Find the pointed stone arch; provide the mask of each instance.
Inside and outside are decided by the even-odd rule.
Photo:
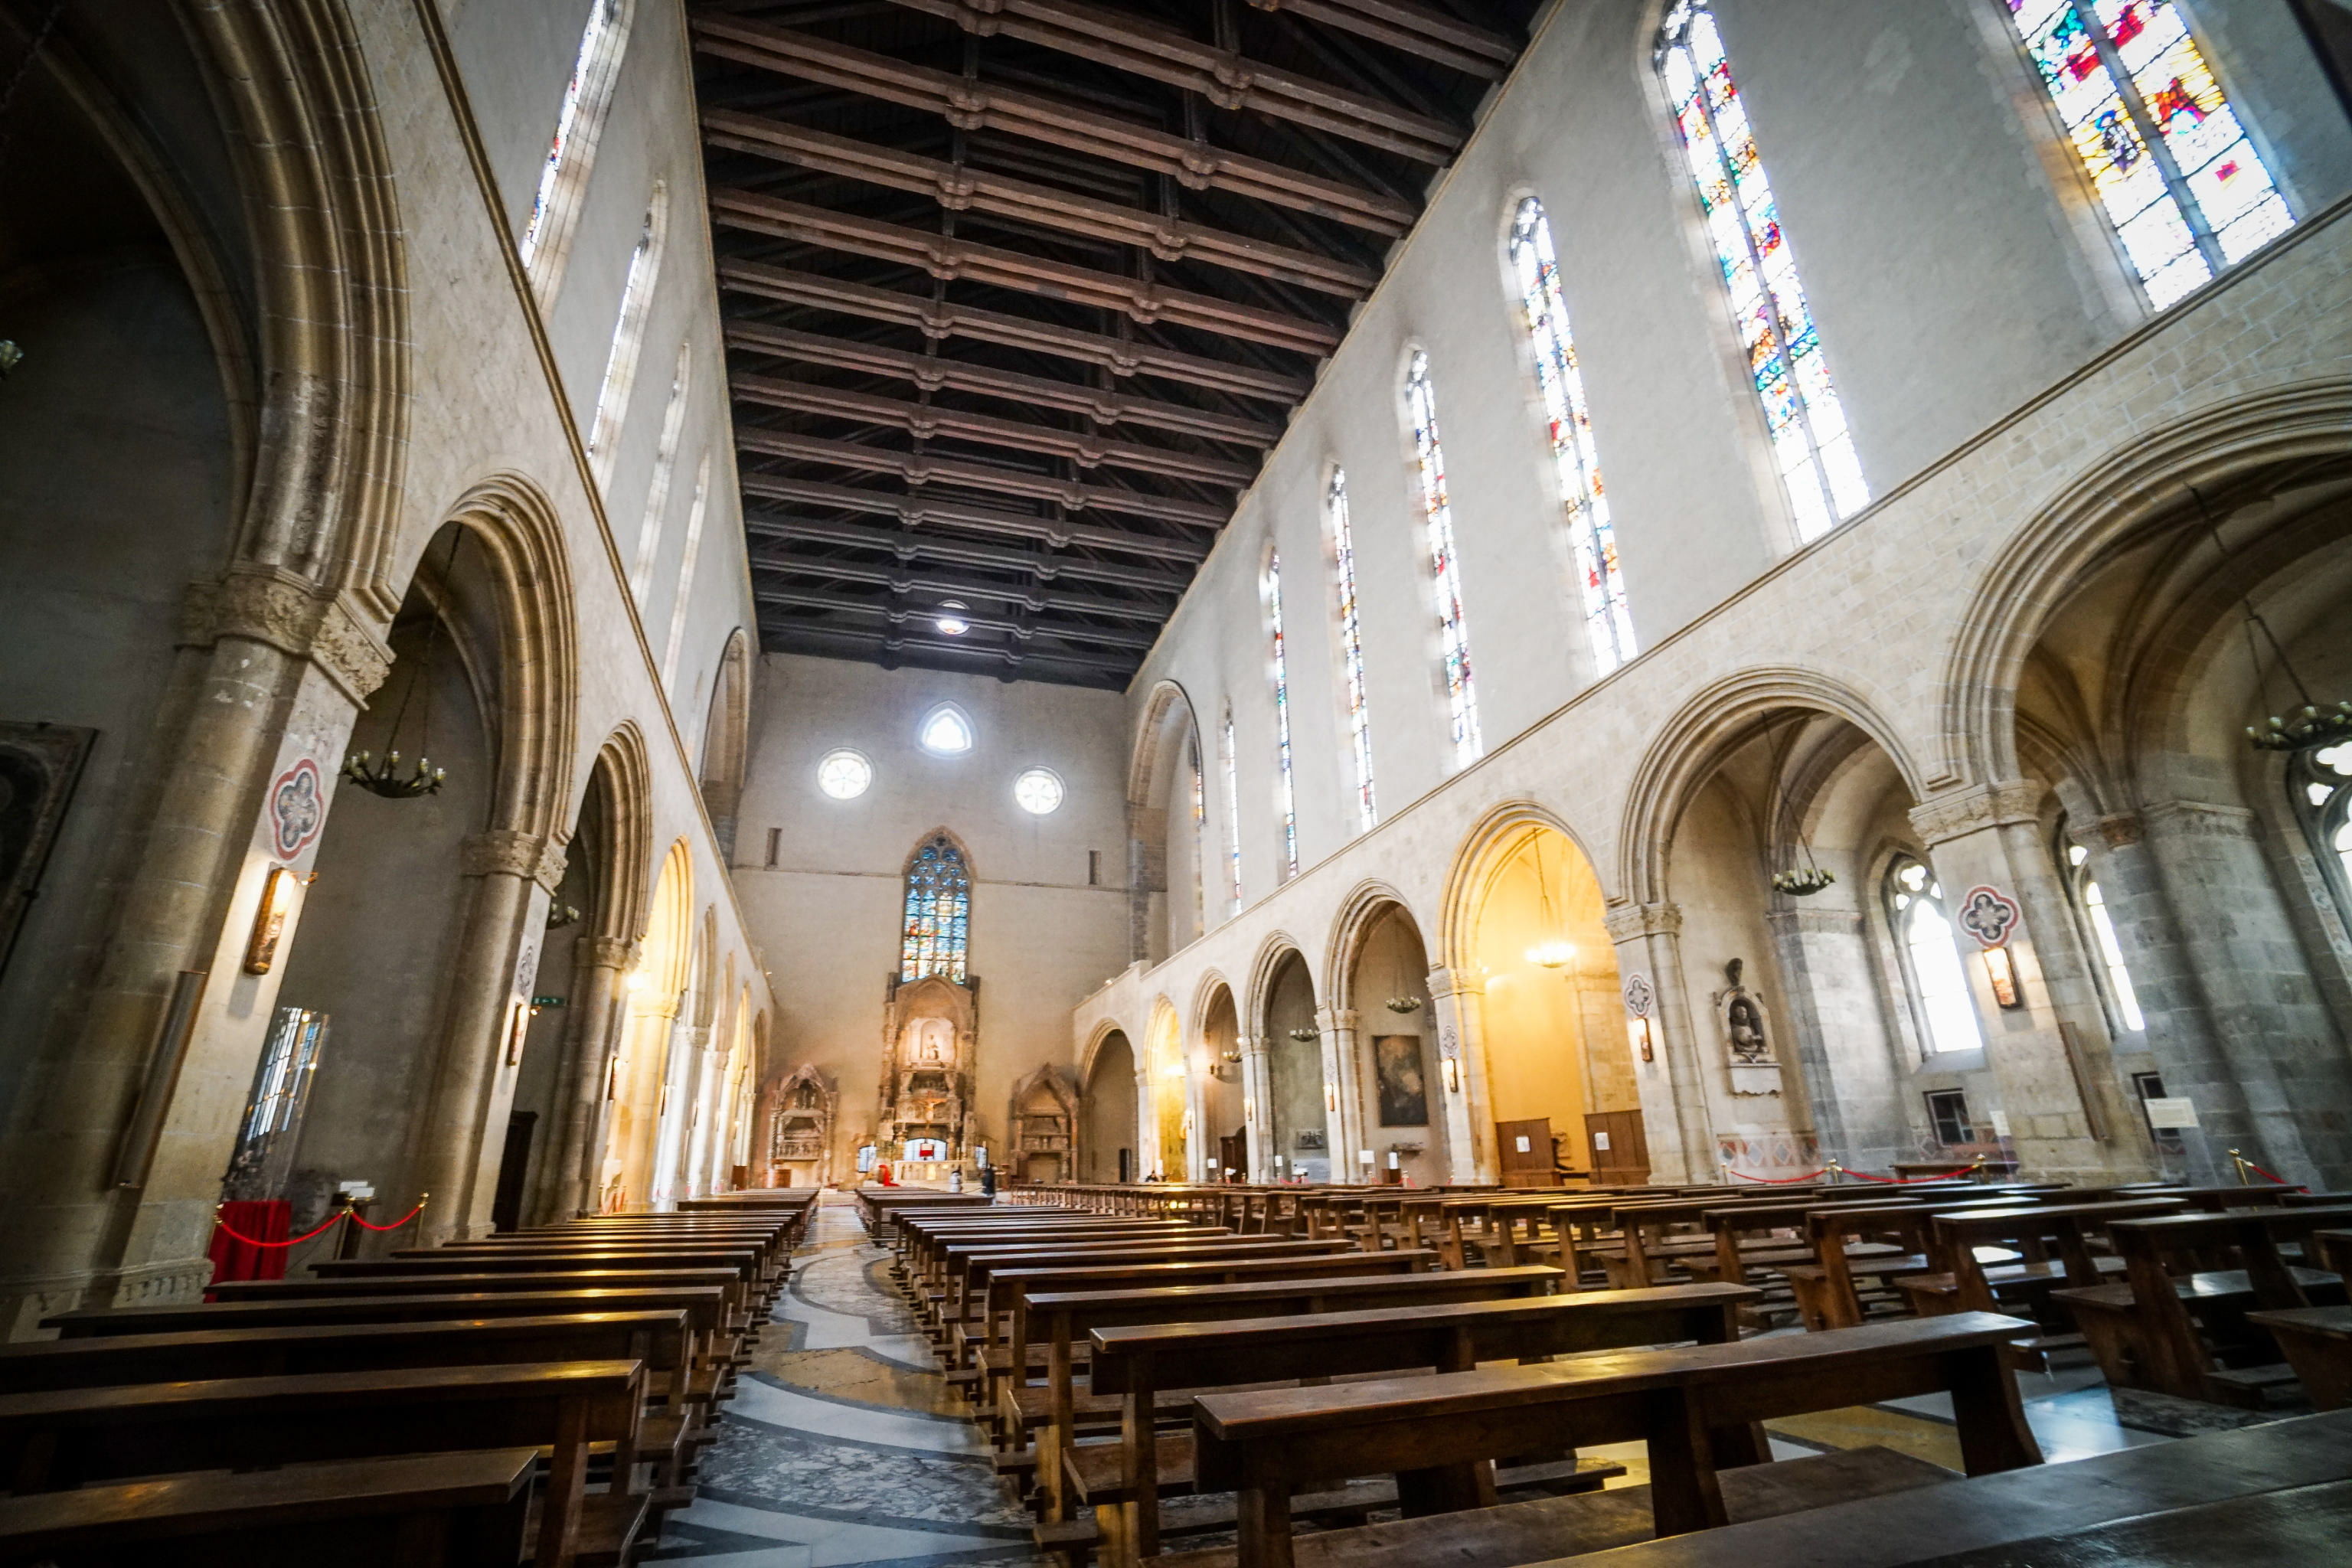
[[[739,626],[730,637],[719,660],[703,738],[698,781],[706,808],[725,860],[733,859],[737,823],[747,763],[751,706],[751,645],[747,632]]]
[[[1082,1167],[1082,1121],[1079,1092],[1064,1068],[1045,1063],[1015,1083],[1009,1095],[1003,1165],[1014,1179],[1035,1184],[1049,1184],[1067,1181]]]
[[[1393,909],[1402,912],[1418,931],[1426,931],[1427,925],[1412,909],[1409,900],[1388,881],[1370,878],[1349,891],[1334,921],[1326,947],[1325,973],[1319,990],[1333,1009],[1349,1009],[1359,1005],[1352,994],[1354,960],[1370,928]]]

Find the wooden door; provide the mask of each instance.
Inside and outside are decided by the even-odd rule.
[[[1242,1179],[1246,1179],[1248,1169],[1247,1136],[1245,1128],[1233,1135],[1219,1138],[1220,1181],[1229,1179],[1228,1173],[1242,1172]]]
[[[519,1228],[537,1115],[534,1111],[510,1112],[493,1201],[492,1226],[497,1232],[509,1232]]]
[[[1500,1184],[1507,1188],[1538,1188],[1557,1185],[1551,1134],[1548,1117],[1496,1122]]]
[[[1587,1134],[1592,1184],[1637,1185],[1646,1183],[1650,1174],[1643,1118],[1639,1110],[1587,1113]]]

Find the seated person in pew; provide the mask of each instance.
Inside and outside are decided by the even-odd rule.
[[[1159,1497],[1165,1491],[1192,1489],[1192,1434],[1188,1426],[1164,1435],[1158,1428],[1159,1402],[1169,1393],[1426,1371],[1462,1372],[1489,1363],[1536,1362],[1596,1351],[1664,1344],[1735,1342],[1738,1313],[1761,1294],[1753,1288],[1716,1283],[1629,1291],[1601,1291],[1517,1299],[1431,1302],[1275,1318],[1093,1328],[1090,1390],[1123,1400],[1120,1436],[1112,1444],[1073,1444],[1061,1454],[1076,1498],[1095,1507],[1108,1563],[1119,1568],[1160,1552]]]
[[[2032,1325],[1998,1314],[1969,1312],[1742,1342],[1604,1352],[1557,1363],[1311,1387],[1204,1394],[1194,1402],[1195,1488],[1236,1492],[1237,1550],[1161,1557],[1156,1568],[1286,1568],[1302,1560],[1319,1565],[1442,1559],[1453,1568],[1507,1568],[1723,1524],[1751,1497],[1794,1489],[1808,1507],[1948,1478],[1948,1472],[1875,1448],[1772,1464],[1759,1426],[1771,1419],[1940,1391],[1951,1394],[1965,1465],[1971,1477],[2041,1462],[2002,1357],[2002,1346]],[[1651,1471],[1645,1519],[1627,1519],[1627,1491],[1496,1506],[1482,1466],[1527,1451],[1631,1441],[1645,1443]],[[1402,1523],[1292,1538],[1290,1496],[1341,1478],[1393,1473],[1408,1517]]]

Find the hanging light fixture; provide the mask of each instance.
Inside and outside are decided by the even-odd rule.
[[[1577,951],[1573,944],[1555,933],[1529,948],[1524,954],[1529,963],[1558,972],[1575,961]],[[1559,929],[1552,908],[1541,851],[1541,828],[1530,830],[1529,841],[1534,850],[1541,915],[1540,929],[1546,932],[1557,933]]]
[[[409,772],[402,773],[402,754],[395,744],[380,762],[366,749],[349,754],[341,770],[343,776],[358,786],[386,799],[407,799],[437,793],[446,778],[446,770],[435,768],[421,750]],[[410,702],[421,684],[425,689],[418,734],[421,745],[429,745],[432,673],[442,616],[436,607],[429,626],[426,642],[420,659],[413,668],[391,724],[388,741],[397,743]],[[445,587],[452,583],[455,560],[466,531],[461,527],[455,529],[441,577]]]
[[[2294,752],[2352,739],[2352,700],[2338,700],[2331,706],[2315,701],[2278,638],[2246,595],[2241,598],[2249,652],[2260,696],[2262,660],[2256,633],[2271,647],[2278,667],[2301,700],[2301,708],[2291,719],[2272,715],[2263,726],[2246,726],[2248,742],[2259,751]],[[2225,556],[2229,553],[2210,508],[2199,489],[2183,481],[2218,552]]]
[[[1804,863],[1773,873],[1769,881],[1773,889],[1790,897],[1811,897],[1836,882],[1835,874],[1818,865],[1811,852],[1809,840],[1800,817],[1795,826],[1798,853]],[[1801,718],[1790,730],[1788,744],[1781,748],[1772,768],[1771,788],[1779,789],[1786,760],[1803,721]]]

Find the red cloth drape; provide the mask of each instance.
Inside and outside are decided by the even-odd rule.
[[[221,1225],[214,1228],[208,1251],[214,1266],[213,1279],[219,1282],[284,1279],[289,1248],[250,1246],[235,1238],[231,1232],[263,1242],[287,1240],[290,1230],[290,1204],[284,1200],[230,1201],[220,1207]]]

